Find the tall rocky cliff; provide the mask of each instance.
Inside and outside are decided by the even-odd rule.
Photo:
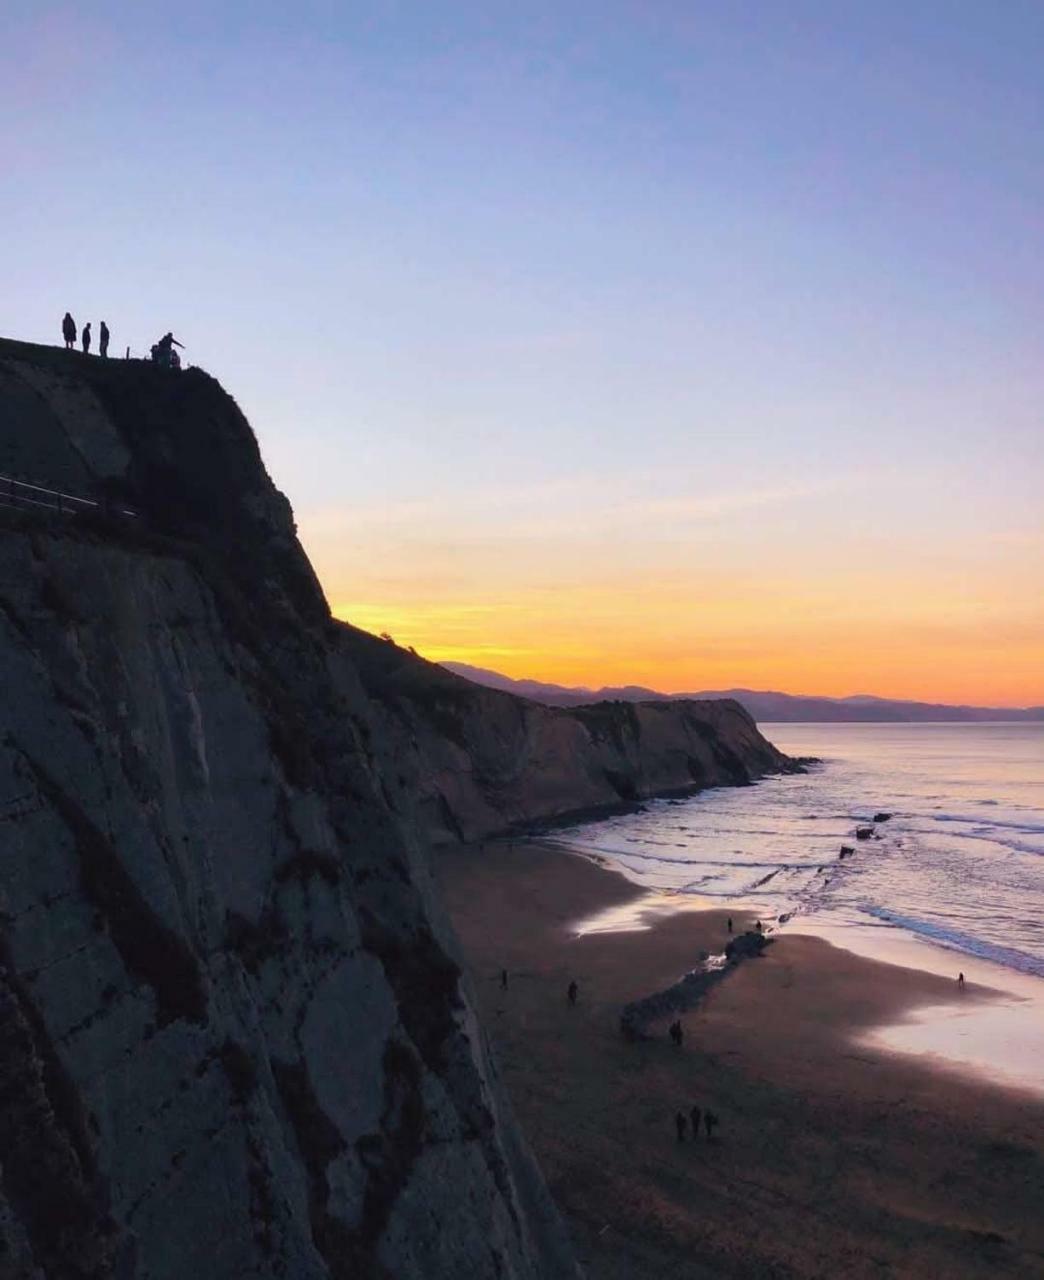
[[[0,474],[134,508],[138,515],[64,514],[0,505],[0,1277],[241,1277],[552,1280],[576,1274],[567,1240],[503,1101],[427,874],[429,838],[471,835],[693,782],[738,781],[785,764],[735,707],[684,708],[673,723],[655,708],[560,713],[476,688],[330,618],[284,499],[269,482],[247,421],[213,379],[0,341]]]
[[[610,702],[575,708],[552,707],[474,684],[366,633],[346,627],[342,635],[382,721],[381,741],[392,748],[388,769],[401,782],[417,822],[433,844],[467,839],[610,810],[655,796],[683,794],[714,785],[743,785],[767,774],[797,768],[762,736],[749,714],[736,701]]]

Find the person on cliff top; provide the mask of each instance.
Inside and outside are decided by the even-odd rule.
[[[183,349],[183,345],[174,338],[172,332],[168,332],[152,347],[151,352],[152,358],[155,363],[168,367],[180,367],[180,360],[177,357],[173,347],[178,347]]]
[[[567,997],[570,1005],[575,1005],[578,994],[578,986],[575,980],[571,980],[567,989]]]
[[[686,1129],[687,1123],[686,1118],[683,1112],[678,1111],[675,1117],[675,1121],[677,1137],[678,1142],[684,1142],[686,1133]]]
[[[99,337],[99,355],[103,358],[107,357],[110,338],[110,332],[104,319],[100,324]]]
[[[82,347],[84,354],[89,354],[91,343],[91,325],[88,321],[83,330],[81,336]]]
[[[63,318],[62,327],[63,338],[66,350],[71,350],[75,347],[77,332],[77,327],[75,322],[68,310]]]

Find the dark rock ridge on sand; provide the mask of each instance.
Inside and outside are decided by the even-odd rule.
[[[297,539],[288,504],[268,480],[250,428],[234,403],[211,378],[0,341],[0,473],[77,494],[116,497],[145,514],[118,522],[0,507],[0,978],[0,1271],[5,1277],[310,1278],[557,1280],[576,1269],[555,1211],[502,1100],[427,870],[427,840],[477,834],[672,789],[748,779],[787,766],[738,707],[548,709],[474,687],[332,619]]]
[[[761,932],[750,930],[729,940],[723,954],[703,963],[669,987],[627,1004],[621,1012],[620,1030],[626,1040],[648,1039],[648,1025],[677,1013],[693,1010],[712,988],[725,979],[744,960],[760,957],[772,941]]]

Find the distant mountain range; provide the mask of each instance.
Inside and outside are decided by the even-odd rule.
[[[569,687],[529,680],[516,680],[492,671],[461,663],[448,662],[441,664],[451,671],[478,684],[510,692],[537,702],[557,706],[578,706],[602,701],[695,700],[731,698],[740,702],[758,722],[929,722],[1044,721],[1044,705],[1022,709],[963,706],[888,699],[866,695],[832,698],[796,695],[770,691],[757,691],[740,688],[667,694],[639,686],[605,687],[595,690],[583,687]]]

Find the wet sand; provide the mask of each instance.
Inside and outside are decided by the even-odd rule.
[[[686,912],[657,919],[646,932],[574,934],[570,926],[604,908],[625,905],[643,893],[620,876],[551,847],[519,842],[441,852],[437,868],[508,1094],[576,1240],[590,1280],[645,1280],[652,1277],[1044,1277],[1044,1101],[856,1043],[858,1036],[916,1006],[952,1001],[953,982],[941,976],[862,959],[815,937],[783,936],[760,959],[746,961],[691,1012],[681,1014],[686,1043],[675,1050],[660,1025],[653,1041],[627,1045],[617,1029],[622,1004],[674,984],[705,952],[719,952],[727,937],[725,911]],[[695,1103],[712,1108],[722,1120],[715,1141],[676,1141],[673,1115]],[[564,993],[572,977],[580,986],[579,1004],[571,1009]],[[990,992],[970,984],[965,999],[989,1000]],[[500,968],[509,969],[508,990],[499,989]],[[736,931],[752,921],[736,912]]]

